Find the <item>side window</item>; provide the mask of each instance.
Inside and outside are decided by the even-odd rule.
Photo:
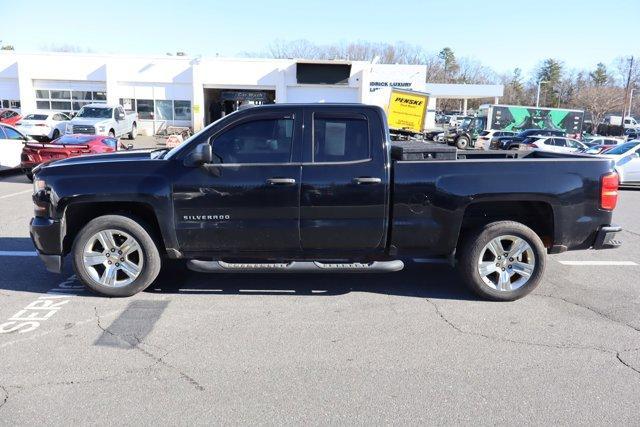
[[[544,144],[547,145],[555,145],[554,139],[552,138],[547,138],[544,140]]]
[[[237,163],[290,163],[294,121],[290,118],[251,120],[238,125],[226,131],[214,139],[212,149],[214,154],[222,164]]]
[[[6,139],[6,136],[4,132],[4,127],[0,126],[0,139]]]
[[[6,136],[7,139],[16,140],[24,140],[24,138],[20,133],[15,130],[11,128],[5,127],[4,129]]]
[[[339,162],[365,160],[370,159],[370,145],[368,123],[365,117],[333,118],[321,116],[319,117],[314,117],[314,143],[313,162]]]

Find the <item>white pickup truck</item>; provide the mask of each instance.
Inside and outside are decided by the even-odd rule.
[[[131,140],[135,139],[137,132],[137,128],[138,116],[136,112],[125,111],[123,107],[119,105],[97,104],[91,104],[83,106],[76,116],[66,124],[65,134],[91,134],[108,136],[118,138],[126,136]]]

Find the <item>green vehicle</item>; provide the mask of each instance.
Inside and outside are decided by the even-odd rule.
[[[461,149],[474,148],[474,144],[480,132],[487,130],[506,131],[518,132],[527,129],[541,129],[561,131],[570,137],[578,137],[582,132],[584,117],[584,111],[580,110],[553,108],[542,108],[523,106],[499,105],[481,105],[478,110],[475,117],[464,122],[456,132],[447,138],[448,143]]]

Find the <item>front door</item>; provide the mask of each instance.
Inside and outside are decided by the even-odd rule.
[[[301,241],[303,250],[324,252],[329,256],[338,256],[342,252],[374,250],[384,245],[386,232],[388,175],[385,166],[384,132],[374,126],[379,122],[372,110],[364,114],[357,114],[337,108],[315,112],[310,107],[305,113],[305,148],[302,174],[301,217]]]
[[[23,147],[23,143],[25,142],[25,137],[17,131],[9,127],[0,126],[0,170],[5,169],[11,169],[19,167],[21,162],[21,155]]]
[[[300,248],[299,223],[299,205],[301,174],[299,150],[302,129],[301,114],[294,109],[288,110],[279,109],[233,121],[210,138],[216,163],[195,168],[178,165],[182,174],[175,183],[173,191],[177,235],[181,249],[186,252],[223,252],[228,255],[241,252],[297,252]]]

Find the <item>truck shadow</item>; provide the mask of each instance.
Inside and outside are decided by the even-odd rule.
[[[422,298],[473,300],[478,299],[466,289],[454,269],[446,265],[438,264],[416,264],[410,261],[405,262],[405,270],[394,273],[365,274],[361,273],[339,274],[209,274],[193,272],[187,269],[184,262],[172,261],[165,266],[157,279],[145,292],[172,295],[250,295],[307,296],[316,297],[341,295],[353,292],[373,293]],[[33,244],[29,238],[0,238],[0,253],[22,252],[26,255],[5,255],[0,257],[0,296],[7,295],[6,291],[28,292],[42,294],[53,288],[74,274],[69,257],[65,261],[63,273],[59,275],[47,272],[42,263],[35,254]],[[96,295],[87,290],[80,293],[79,297]]]
[[[174,265],[164,270],[154,284],[148,288],[146,292],[166,294],[184,294],[256,295],[335,296],[353,292],[376,293],[390,295],[425,298],[465,300],[474,300],[478,298],[468,291],[459,278],[455,270],[445,265],[428,265],[406,262],[404,271],[393,273],[367,274],[356,273],[344,274],[252,274],[248,273],[230,274],[209,274],[192,272],[180,265]]]

